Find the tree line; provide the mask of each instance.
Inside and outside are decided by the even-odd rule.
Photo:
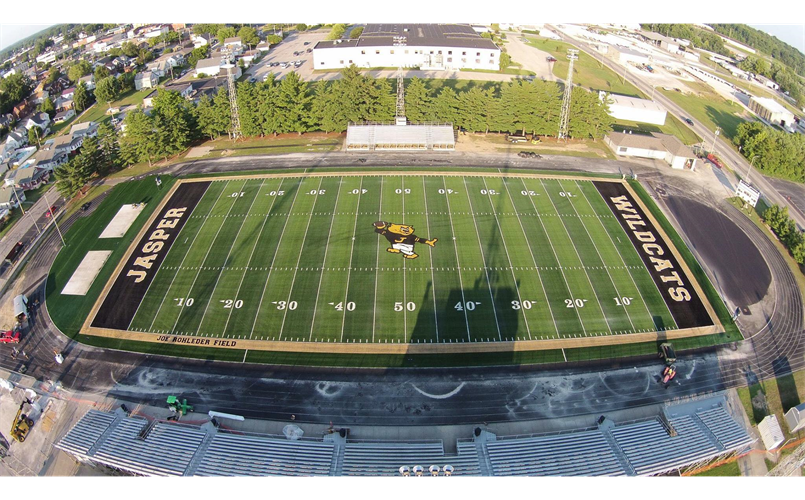
[[[738,126],[733,142],[737,145],[745,158],[750,161],[754,158],[753,165],[766,174],[799,182],[805,182],[805,136],[797,133],[791,134],[779,129],[764,124],[760,122],[744,122]]]
[[[744,24],[727,24],[711,23],[710,26],[718,33],[722,34],[747,45],[763,53],[771,56],[785,65],[791,67],[798,75],[805,76],[805,55],[795,48],[773,36]]]
[[[641,24],[641,29],[652,31],[666,36],[689,40],[695,47],[729,57],[735,55],[725,45],[721,37],[716,34],[696,27],[690,24],[652,24]]]
[[[341,79],[313,84],[303,80],[293,71],[280,81],[270,77],[264,82],[252,83],[246,81],[238,83],[237,96],[242,133],[248,137],[315,131],[344,132],[351,122],[392,122],[395,116],[396,106],[395,90],[389,80],[363,75],[355,66],[342,70]],[[195,106],[175,91],[159,90],[149,114],[138,108],[125,116],[125,133],[104,132],[104,156],[85,151],[102,147],[86,141],[80,154],[72,159],[57,177],[66,196],[72,196],[90,176],[99,173],[95,158],[113,158],[113,168],[168,158],[183,151],[198,139],[212,139],[231,133],[231,113],[227,89],[224,85],[211,97],[203,96]],[[422,80],[414,77],[406,87],[406,115],[410,122],[449,122],[469,132],[524,132],[555,137],[558,131],[563,88],[555,82],[514,80],[495,88],[482,89],[477,87],[458,92],[446,86],[437,93],[427,88]],[[611,129],[612,119],[607,113],[607,104],[595,93],[575,86],[572,96],[569,137],[599,139]],[[107,81],[112,84],[114,76],[97,84],[96,97],[101,103],[113,98],[106,94]]]
[[[800,265],[805,264],[805,236],[799,230],[794,220],[789,216],[787,207],[782,208],[777,205],[773,205],[766,209],[762,215],[764,221],[780,240],[787,248],[792,256]]]

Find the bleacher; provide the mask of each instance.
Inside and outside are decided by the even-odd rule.
[[[493,468],[494,475],[507,476],[620,476],[625,474],[604,436],[597,430],[530,437],[499,438],[485,445]]]
[[[361,441],[348,441],[345,447],[342,474],[349,476],[398,476],[400,466],[407,466],[412,468],[416,465],[423,466],[426,471],[430,465],[436,465],[441,468],[445,465],[452,465],[455,469],[454,475],[480,475],[478,458],[474,445],[459,447],[457,455],[449,456],[445,455],[443,444],[441,440],[417,442]]]
[[[194,475],[208,476],[329,476],[333,455],[334,443],[320,440],[301,440],[291,441],[282,436],[271,436],[240,433],[240,434],[219,431],[212,440]]]
[[[597,427],[566,432],[523,436],[500,436],[478,429],[473,437],[457,440],[457,454],[446,454],[442,440],[413,441],[354,440],[335,434],[290,440],[282,436],[221,430],[209,422],[201,426],[150,420],[136,416],[128,416],[120,408],[111,414],[90,409],[55,446],[84,462],[104,465],[138,475],[153,476],[197,475],[202,476],[313,476],[336,475],[363,476],[397,476],[401,466],[422,466],[428,476],[428,467],[452,465],[453,475],[588,476],[653,475],[666,473],[742,450],[753,441],[744,429],[728,413],[724,396],[716,396],[666,406],[659,417],[617,424],[605,418],[600,419]]]

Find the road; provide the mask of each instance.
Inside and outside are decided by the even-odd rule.
[[[771,182],[756,169],[739,153],[734,150],[728,141],[720,134],[716,139],[718,155],[727,162],[726,163],[743,176],[746,171],[749,178],[755,187],[759,189],[764,197],[773,204],[784,206],[789,206],[789,213],[801,229],[805,229],[805,213],[799,211],[796,207],[792,207],[788,200],[775,189]],[[652,85],[639,76],[631,72],[626,72],[618,65],[607,58],[603,58],[604,64],[617,73],[625,74],[625,78],[641,90],[645,95],[652,95]],[[655,92],[655,100],[682,121],[689,116],[687,112],[660,92]],[[554,27],[549,26],[565,41],[579,47],[595,57],[596,51],[591,46],[584,42],[568,36]],[[692,128],[708,144],[712,143],[715,130],[709,130],[699,123],[695,123]]]

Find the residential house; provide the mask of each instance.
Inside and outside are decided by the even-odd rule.
[[[256,46],[256,50],[260,51],[261,52],[268,52],[270,49],[270,44],[266,41],[262,41]]]
[[[192,41],[195,49],[206,45],[209,43],[207,39],[202,36],[196,35],[192,35],[191,38]]]
[[[181,96],[187,99],[190,99],[194,91],[193,87],[192,82],[181,82],[174,84],[164,86],[165,90],[168,90],[178,92]]]
[[[49,180],[49,170],[40,168],[33,164],[8,172],[4,179],[6,188],[12,186],[25,191],[32,190],[37,188]]]
[[[150,71],[145,71],[147,72],[137,74],[135,78],[135,87],[137,90],[141,90],[144,88],[152,88],[156,86],[159,80],[159,76]]]
[[[57,149],[54,142],[40,149],[33,157],[34,160],[33,167],[47,171],[52,171],[60,165],[67,162],[69,152],[63,149]],[[24,186],[18,184],[19,188]],[[27,189],[34,189],[32,188],[24,188]]]
[[[19,120],[23,117],[29,114],[35,110],[35,105],[32,100],[26,99],[19,103],[12,109],[12,113],[15,119]]]
[[[98,124],[92,121],[87,121],[89,122],[78,123],[72,126],[70,130],[70,137],[75,138],[80,136],[83,137],[93,137],[97,135],[97,130]]]
[[[79,82],[83,82],[85,85],[87,90],[93,90],[95,87],[95,82],[94,75],[90,74],[79,79]]]
[[[155,89],[150,93],[143,99],[142,104],[143,109],[149,108],[153,107],[153,100],[158,94],[159,90]]]
[[[61,124],[75,116],[75,111],[72,109],[67,109],[56,114],[53,120],[53,124]]]
[[[69,110],[73,108],[73,102],[72,98],[68,98],[58,97],[54,103],[54,106],[57,111],[64,111]]]
[[[10,113],[0,113],[0,127],[10,128],[14,121],[14,116]]]
[[[224,40],[224,47],[230,50],[233,54],[238,55],[243,52],[244,48],[242,41],[240,37],[231,37]]]
[[[196,78],[202,75],[211,76],[217,76],[219,73],[221,68],[222,60],[220,57],[214,57],[212,58],[204,59],[197,62],[195,70],[196,72]]]
[[[51,122],[50,118],[48,113],[43,112],[39,112],[31,115],[25,123],[25,128],[29,130],[35,126],[40,128],[43,132],[43,137],[48,132]]]
[[[243,61],[245,67],[250,67],[256,57],[257,59],[261,53],[257,50],[251,50],[251,51],[244,52],[238,60]]]
[[[75,87],[71,87],[62,91],[61,96],[63,98],[72,99],[74,95],[75,91]]]
[[[153,73],[155,75],[159,78],[161,78],[165,76],[167,68],[167,63],[163,60],[158,59],[152,62],[147,65],[147,72]]]
[[[3,186],[0,190],[0,209],[7,211],[18,206],[18,203],[26,200],[25,195],[23,190],[18,189],[8,186]]]
[[[12,157],[15,151],[28,143],[28,139],[27,130],[23,127],[18,127],[18,128],[8,133],[6,137],[6,140],[3,146],[2,159],[4,161]]]
[[[136,61],[133,59],[125,55],[121,55],[117,57],[111,61],[119,68],[124,69],[130,67],[136,66]]]

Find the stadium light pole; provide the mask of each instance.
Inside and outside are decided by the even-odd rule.
[[[746,178],[747,178],[747,183],[751,183],[749,181],[749,177],[751,169],[752,168],[754,159],[759,155],[755,155],[751,158],[750,162],[749,166],[748,166]]]
[[[711,150],[712,154],[716,155],[715,154],[715,144],[717,136],[720,134],[720,127],[717,127],[714,132],[713,140]]]

